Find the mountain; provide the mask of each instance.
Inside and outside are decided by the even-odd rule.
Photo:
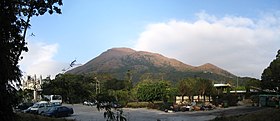
[[[112,48],[102,53],[102,54],[83,65],[73,69],[67,72],[73,74],[94,74],[107,73],[115,77],[115,78],[124,79],[128,70],[130,70],[132,74],[134,83],[144,78],[155,78],[160,79],[164,78],[165,79],[174,81],[189,77],[196,77],[207,78],[219,81],[220,80],[226,80],[224,79],[235,77],[235,76],[227,71],[220,68],[212,64],[208,63],[197,67],[186,64],[174,59],[166,57],[160,54],[143,51],[136,51],[132,49],[128,48]]]
[[[203,71],[205,74],[205,72],[208,73],[215,73],[221,75],[230,77],[234,77],[234,75],[229,72],[222,69],[210,63],[205,63],[207,64],[204,64],[195,68],[197,69],[195,70],[199,71]]]

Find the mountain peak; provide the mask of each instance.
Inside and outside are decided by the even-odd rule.
[[[205,63],[207,64],[204,64],[200,66],[197,67],[198,70],[206,72],[214,73],[225,76],[232,76],[232,74],[226,71],[225,70],[218,67],[217,66],[210,63]]]
[[[118,51],[126,53],[136,52],[136,51],[130,48],[122,47],[118,48],[113,48],[106,50],[109,51]]]
[[[210,63],[206,63],[200,66],[197,67],[204,68],[216,68],[218,67]]]
[[[69,71],[66,73],[78,74],[101,73],[109,73],[113,75],[118,75],[114,78],[123,78],[127,70],[131,70],[134,74],[134,80],[140,80],[145,75],[153,74],[158,76],[160,75],[164,75],[168,78],[187,78],[184,76],[194,76],[198,73],[202,73],[206,71],[209,72],[224,76],[230,75],[230,73],[214,65],[209,63],[196,67],[189,65],[175,59],[169,58],[157,53],[155,53],[144,51],[136,51],[132,49],[128,48],[113,48],[109,49],[98,56],[98,57],[94,58],[85,64]],[[177,75],[181,75],[181,77],[175,76]]]
[[[113,58],[119,58],[124,56],[129,55],[136,52],[135,50],[128,48],[111,48],[113,49],[109,49],[101,54],[101,55],[96,58],[101,61],[107,60]]]

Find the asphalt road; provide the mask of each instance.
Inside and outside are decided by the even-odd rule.
[[[126,117],[128,121],[205,121],[213,119],[218,116],[237,115],[241,114],[254,112],[262,109],[263,108],[253,107],[237,106],[239,107],[234,107],[222,109],[217,109],[210,111],[204,111],[184,112],[174,112],[168,113],[161,111],[142,108],[133,109],[129,108],[125,108],[123,109],[125,117]],[[85,106],[81,104],[76,104],[72,105],[65,105],[71,107],[74,109],[74,114],[69,117],[66,118],[71,119],[76,119],[76,121],[105,121],[104,117],[103,116],[104,110],[98,111],[96,107],[94,106]]]

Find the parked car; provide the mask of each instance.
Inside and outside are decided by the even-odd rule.
[[[90,102],[92,101],[85,101],[84,100],[83,105],[91,106],[95,106],[96,105],[95,101]]]
[[[30,113],[31,109],[31,107],[30,107],[26,109],[21,111],[23,113]]]
[[[89,101],[85,101],[84,100],[83,105],[89,105]]]
[[[47,111],[42,113],[43,116],[54,117],[65,117],[70,115],[74,113],[73,109],[69,107],[63,106],[55,106],[53,107],[52,107],[48,110]]]
[[[22,111],[27,109],[33,105],[35,104],[31,102],[23,102],[25,103],[21,103],[17,106],[15,108],[16,111]]]
[[[44,107],[45,107],[50,104],[46,101],[41,101],[36,103],[32,106],[31,107],[29,112],[33,114],[38,114],[38,109]]]
[[[111,106],[114,108],[121,108],[123,106],[121,104],[117,103],[111,103]]]
[[[55,106],[61,106],[63,104],[59,102],[51,102],[50,105]]]
[[[49,110],[51,108],[55,106],[56,106],[58,105],[54,105],[48,104],[49,105],[40,106],[38,109],[38,114],[40,115],[45,112]]]

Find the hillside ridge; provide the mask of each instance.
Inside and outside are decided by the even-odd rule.
[[[135,80],[140,80],[141,76],[145,75],[147,73],[151,73],[154,75],[158,75],[163,73],[172,76],[176,75],[180,73],[180,75],[191,76],[203,75],[203,73],[215,74],[226,77],[233,77],[234,75],[227,71],[213,64],[209,63],[204,64],[200,66],[194,66],[186,64],[176,59],[166,57],[158,53],[154,53],[145,51],[137,51],[130,48],[112,48],[102,53],[98,56],[92,59],[83,65],[68,71],[67,73],[78,74],[102,73],[109,73],[116,76],[116,77],[121,78],[127,70],[132,70],[135,75],[139,75],[139,77],[133,77],[137,79]]]

